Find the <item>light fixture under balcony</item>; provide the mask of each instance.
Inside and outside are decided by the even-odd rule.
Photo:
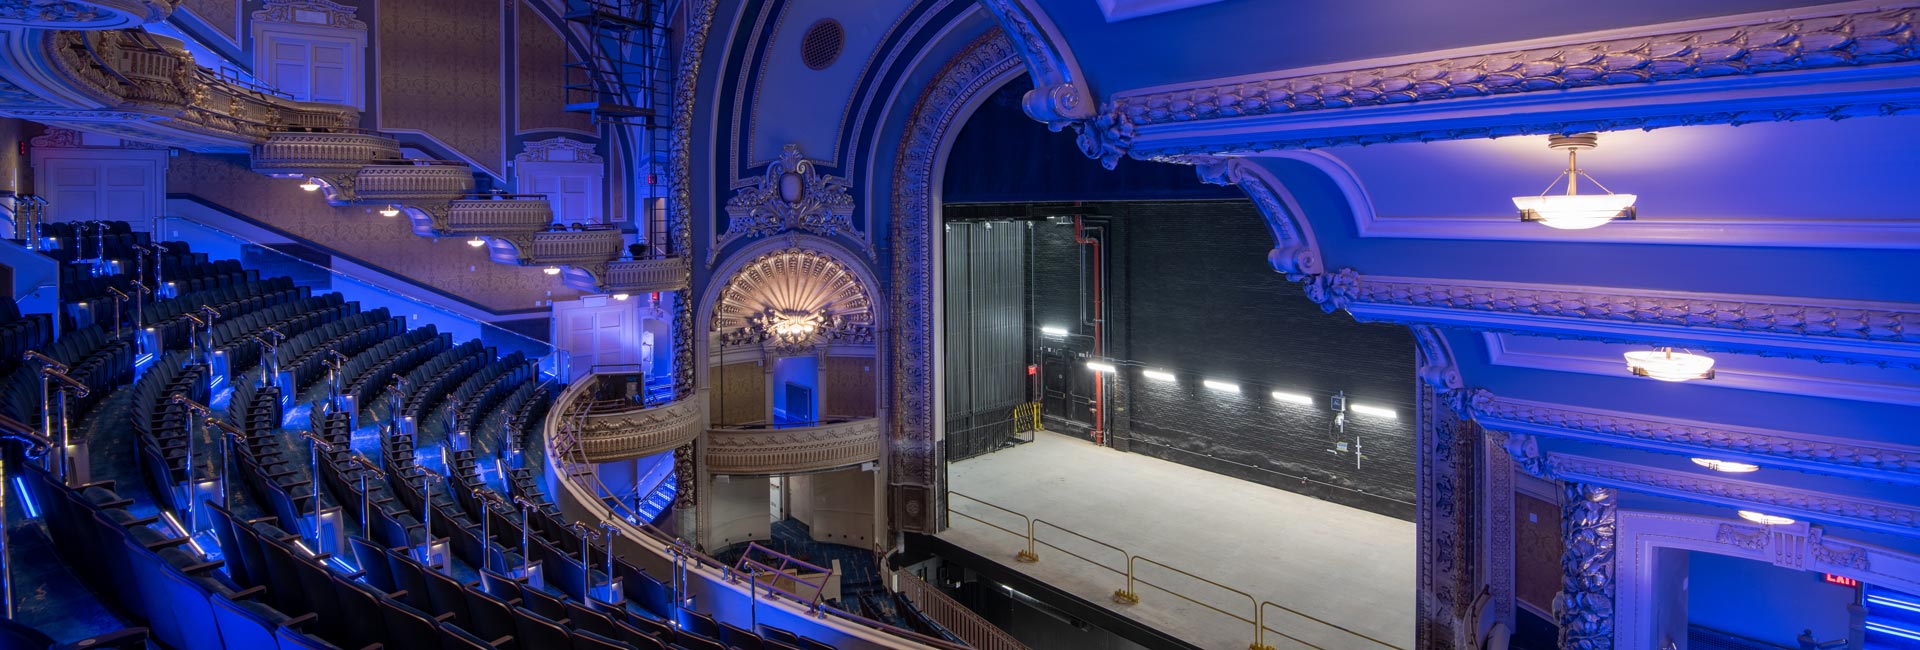
[[[486,245],[485,240],[477,236],[476,236],[466,241],[466,243],[471,247],[478,248]]]
[[[1676,352],[1670,348],[1628,352],[1623,355],[1632,374],[1670,382],[1681,382],[1696,379],[1714,379],[1714,360],[1710,357],[1684,352]]]
[[[622,292],[623,293],[615,293],[612,297],[617,301],[626,301],[631,297],[630,294]]]
[[[1176,376],[1172,373],[1159,370],[1150,370],[1143,370],[1143,374],[1146,378],[1161,381],[1170,382],[1176,380]]]
[[[1711,470],[1726,473],[1745,473],[1757,471],[1759,466],[1747,463],[1705,458],[1690,458],[1693,463]]]
[[[543,272],[547,275],[552,276],[557,275],[561,273],[561,269],[556,266],[548,266],[543,269]]]
[[[400,211],[396,206],[389,204],[378,212],[381,216],[390,218],[398,216]]]
[[[322,186],[317,179],[309,178],[299,186],[303,191],[312,192],[319,190]]]
[[[1359,414],[1390,419],[1397,419],[1397,412],[1391,409],[1368,405],[1354,403],[1349,405],[1349,410],[1357,414]]]
[[[1275,400],[1288,403],[1306,406],[1311,406],[1313,402],[1312,398],[1308,395],[1278,391],[1274,391],[1270,394]]]
[[[1754,511],[1746,510],[1739,510],[1738,515],[1745,520],[1764,525],[1773,526],[1777,525],[1781,526],[1794,524],[1795,520],[1790,518],[1766,514]]]
[[[1224,381],[1207,379],[1203,381],[1203,385],[1210,389],[1222,392],[1236,393],[1240,393],[1240,386],[1235,383]]]
[[[1576,230],[1593,228],[1615,220],[1633,220],[1636,216],[1634,205],[1637,196],[1630,194],[1615,194],[1577,167],[1577,151],[1596,148],[1597,133],[1549,136],[1548,143],[1549,148],[1567,150],[1569,158],[1568,167],[1538,196],[1513,197],[1512,201],[1520,211],[1522,221],[1536,222],[1555,229]],[[1584,177],[1606,194],[1578,194],[1579,177]],[[1549,195],[1562,178],[1566,179],[1566,194]]]

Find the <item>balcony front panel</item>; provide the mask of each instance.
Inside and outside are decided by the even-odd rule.
[[[611,292],[640,293],[677,291],[689,287],[691,271],[690,259],[683,256],[641,260],[621,260],[610,263],[605,272],[606,290]]]
[[[878,461],[881,449],[879,420],[874,417],[807,427],[764,428],[730,428],[709,430],[705,453],[706,469],[715,474],[738,475],[767,475],[821,471]]]

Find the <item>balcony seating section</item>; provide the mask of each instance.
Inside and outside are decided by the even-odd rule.
[[[452,346],[451,335],[438,334],[430,325],[409,331],[403,336],[385,341],[351,358],[344,367],[342,374],[351,378],[343,392],[356,405],[362,407],[370,406],[373,400],[385,392],[399,373],[409,372],[421,363]]]
[[[289,337],[276,351],[282,369],[293,373],[295,388],[303,389],[311,386],[325,376],[328,367],[325,363],[331,350],[349,358],[381,342],[398,336],[406,330],[404,320],[391,317],[385,308],[378,308],[370,311],[360,312]],[[344,388],[348,378],[342,376],[340,380]]]
[[[404,401],[402,413],[416,422],[424,422],[428,414],[445,400],[453,385],[483,367],[491,357],[490,350],[482,347],[479,342],[471,340],[444,351],[427,360],[407,373],[403,385],[411,388]]]
[[[137,437],[139,462],[153,492],[163,505],[177,512],[184,510],[187,503],[176,501],[174,487],[187,480],[190,450],[196,456],[193,460],[196,468],[205,467],[212,456],[206,448],[190,449],[191,415],[185,405],[176,403],[171,398],[178,394],[204,405],[209,397],[206,365],[189,363],[191,354],[186,351],[174,351],[161,356],[133,387],[131,425]],[[194,476],[209,475],[202,471],[195,471]]]
[[[54,337],[51,317],[45,314],[23,315],[13,300],[0,300],[0,378],[9,375],[23,364],[22,358],[25,351],[42,349],[53,341]]]
[[[70,488],[29,462],[22,471],[24,481],[43,508],[43,518],[55,547],[77,574],[119,611],[147,625],[152,640],[168,647],[186,649],[298,647],[275,643],[277,628],[295,629],[311,622],[311,617],[290,617],[268,603],[266,589],[241,588],[219,573],[223,561],[202,561],[187,549],[190,542],[155,517],[136,518],[125,509],[132,501],[118,496],[110,482]],[[133,631],[106,639],[106,645],[87,644],[79,647],[145,647],[146,635]]]
[[[191,339],[191,332],[197,326],[188,316],[203,306],[213,307],[219,314],[218,321],[237,318],[272,306],[308,298],[308,288],[294,286],[289,278],[279,277],[263,281],[252,281],[198,289],[190,293],[183,293],[177,298],[157,303],[145,312],[146,326],[155,330],[162,349],[173,349],[187,346]]]
[[[270,307],[263,310],[218,322],[213,329],[212,342],[215,349],[226,353],[230,368],[238,369],[251,368],[261,361],[261,347],[252,337],[264,337],[266,330],[270,328],[284,336],[297,335],[325,323],[333,322],[358,311],[358,304],[345,303],[339,294],[331,293]]]
[[[109,393],[111,387],[123,384],[131,379],[136,348],[130,341],[115,339],[110,333],[96,325],[70,332],[49,344],[38,349],[41,353],[67,366],[67,374],[83,382],[92,389],[87,397],[71,396],[68,401],[68,412],[73,420],[88,411]],[[6,378],[4,387],[0,387],[0,413],[24,422],[37,423],[41,421],[41,391],[38,364],[26,363],[16,367]]]
[[[527,362],[523,353],[515,352],[510,355],[487,364],[479,371],[462,379],[447,398],[447,403],[454,405],[457,423],[470,430],[478,427],[489,412],[506,397],[511,387],[530,382],[537,377],[537,368]],[[447,423],[451,428],[456,423]]]

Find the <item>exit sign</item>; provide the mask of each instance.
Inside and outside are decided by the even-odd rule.
[[[1848,577],[1828,573],[1823,575],[1825,582],[1849,587],[1856,587],[1860,584],[1858,580]]]

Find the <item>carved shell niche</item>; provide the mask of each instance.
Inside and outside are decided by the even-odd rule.
[[[855,325],[872,324],[871,299],[866,288],[855,274],[840,262],[825,254],[800,248],[790,248],[765,254],[750,261],[729,279],[720,296],[711,327],[716,331],[727,331],[747,326],[749,318],[761,315],[769,310],[818,314]]]

